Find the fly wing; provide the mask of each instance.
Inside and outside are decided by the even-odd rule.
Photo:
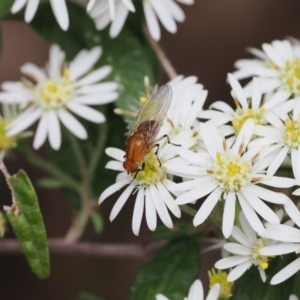
[[[143,105],[140,110],[132,124],[129,131],[128,136],[129,137],[137,130],[140,125],[147,121],[155,120],[155,126],[152,126],[149,131],[149,139],[147,144],[150,145],[153,143],[160,128],[166,115],[170,105],[172,97],[172,88],[168,85],[163,85],[155,90],[149,97]]]

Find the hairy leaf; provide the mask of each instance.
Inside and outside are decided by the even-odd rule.
[[[47,243],[45,227],[35,191],[30,180],[24,171],[21,170],[15,175],[10,178],[10,184],[13,190],[13,196],[16,203],[12,205],[11,210],[6,213],[8,219],[20,243],[22,249],[29,263],[33,272],[40,278],[45,278],[49,276],[50,270],[49,252]]]

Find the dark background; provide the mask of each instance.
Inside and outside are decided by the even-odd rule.
[[[234,0],[230,1],[214,0],[197,0],[194,6],[182,6],[186,13],[186,22],[178,25],[178,32],[175,36],[163,31],[163,39],[166,50],[178,73],[186,76],[197,75],[201,83],[209,90],[208,101],[225,100],[230,102],[229,88],[226,82],[226,73],[233,71],[233,61],[247,56],[244,51],[247,46],[260,47],[262,43],[291,36],[298,37],[300,29],[300,0]],[[138,259],[117,259],[51,255],[51,278],[39,281],[31,272],[23,256],[0,256],[0,299],[61,300],[75,299],[80,291],[88,291],[109,300],[126,300],[135,273],[144,262]],[[10,21],[2,21],[3,50],[0,62],[0,82],[8,80],[18,80],[20,76],[19,67],[26,62],[33,62],[40,66],[44,65],[48,55],[48,45],[37,37],[26,24]],[[101,208],[105,221],[105,232],[99,236],[95,235],[90,225],[83,240],[110,242],[146,242],[151,239],[149,231],[143,222],[140,238],[135,237],[131,230],[131,220],[133,208],[133,201],[129,201],[113,223],[109,223],[108,216],[114,202],[111,198],[105,202]],[[71,208],[58,191],[37,190],[49,237],[62,237],[70,225],[72,218]],[[25,168],[31,178],[39,178],[43,173],[29,167],[22,157],[8,159],[7,165],[12,174],[20,167]],[[206,286],[206,270],[212,267],[217,254],[211,253],[204,256],[204,264],[201,276]],[[3,179],[0,175],[0,205],[11,203],[9,194]],[[167,81],[167,77],[163,75],[162,83]]]

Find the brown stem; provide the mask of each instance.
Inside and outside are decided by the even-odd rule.
[[[98,206],[96,202],[92,200],[89,201],[84,203],[83,202],[83,207],[77,215],[76,215],[72,224],[64,238],[65,243],[71,244],[74,243],[78,242],[84,233],[85,230],[87,225],[90,218],[91,213],[96,209],[98,208]]]
[[[125,244],[121,243],[93,243],[83,242],[72,244],[66,243],[64,239],[53,239],[48,239],[48,244],[51,254],[69,255],[73,255],[101,257],[128,258],[147,259],[155,252],[164,245],[165,245],[165,241],[160,241],[149,243],[145,245],[130,243]],[[0,241],[0,255],[18,255],[22,254],[22,252],[18,241],[14,239],[4,239]]]
[[[13,189],[10,182],[11,175],[9,173],[3,161],[3,160],[0,159],[0,169],[4,176],[8,186],[11,191],[12,197],[12,203],[15,204],[16,202],[14,196]]]
[[[146,37],[151,45],[157,56],[162,66],[169,77],[171,79],[175,78],[178,75],[175,69],[169,59],[160,45],[160,44],[153,39],[146,25],[144,25],[144,32]]]

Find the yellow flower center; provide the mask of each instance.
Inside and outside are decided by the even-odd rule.
[[[268,256],[264,256],[259,253],[261,248],[265,247],[269,245],[269,240],[261,238],[259,238],[256,243],[253,244],[251,248],[251,253],[252,263],[257,266],[260,266],[263,270],[267,269],[269,265],[268,261],[269,257]]]
[[[252,163],[246,160],[238,155],[228,153],[220,154],[219,151],[216,155],[216,159],[213,166],[212,170],[207,171],[219,185],[220,188],[226,193],[229,191],[236,192],[240,190],[245,186],[251,183],[251,178],[250,174]]]
[[[285,66],[283,68],[279,68],[278,66],[273,63],[267,63],[267,65],[271,68],[276,70],[280,73],[282,82],[284,87],[288,90],[292,92],[294,96],[300,95],[300,59],[298,58],[292,61],[287,61],[285,62]]]
[[[209,285],[211,289],[213,285],[217,283],[219,283],[221,287],[219,297],[218,299],[229,299],[232,295],[232,293],[231,293],[234,282],[228,282],[227,279],[228,274],[224,271],[212,269],[211,271],[208,271],[209,281]]]
[[[166,173],[165,169],[161,166],[159,161],[156,155],[152,149],[139,164],[139,169],[140,169],[137,174],[132,174],[133,178],[135,175],[135,181],[137,181],[138,185],[142,185],[143,186],[148,187],[153,184],[155,184],[162,181],[166,178]]]
[[[265,112],[264,108],[255,109],[249,108],[237,108],[234,115],[232,122],[232,124],[235,130],[235,131],[237,135],[240,131],[245,122],[249,119],[253,119],[255,124],[260,125],[264,124],[265,122],[264,116]]]
[[[9,124],[9,120],[5,119],[2,119],[0,122],[0,150],[8,150],[16,145],[17,137],[18,136],[12,136],[8,137],[6,134],[6,132],[5,127]]]
[[[56,109],[65,106],[68,101],[74,97],[74,88],[69,79],[70,74],[69,70],[64,70],[64,76],[56,79],[48,79],[37,86],[36,91],[36,97],[38,104],[44,108],[49,109]]]
[[[285,122],[285,125],[284,138],[288,146],[292,148],[298,148],[300,144],[300,119],[293,121],[291,119],[287,119]]]

